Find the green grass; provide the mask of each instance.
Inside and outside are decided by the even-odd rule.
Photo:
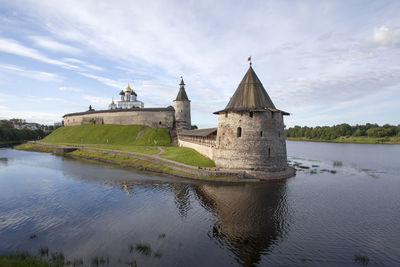
[[[138,125],[81,125],[77,126],[73,126],[61,127],[57,129],[49,135],[45,137],[42,141],[48,143],[61,143],[84,144],[102,144],[127,145],[154,146],[156,140],[157,145],[168,146],[171,144],[171,139],[168,130],[163,128],[154,128]],[[137,139],[136,138],[141,129],[146,131]]]
[[[137,243],[135,248],[136,250],[137,251],[147,256],[151,254],[151,248],[150,244]]]
[[[0,266],[15,267],[29,266],[32,267],[44,267],[51,266],[47,262],[40,260],[33,256],[26,253],[17,253],[8,255],[2,256],[0,256]]]
[[[15,146],[12,148],[19,150],[35,151],[40,152],[53,153],[54,151],[54,149],[53,148],[41,145],[26,143],[28,144],[23,144]]]
[[[364,137],[366,136],[355,137],[351,136],[349,137],[342,136],[332,140],[315,139],[311,139],[303,137],[297,138],[287,138],[287,140],[302,141],[308,141],[323,142],[344,143],[354,143],[373,144],[400,144],[400,138],[399,136],[387,137],[377,138],[379,137]]]
[[[119,145],[99,144],[88,144],[84,146],[91,147],[104,149],[119,150],[124,151],[141,153],[148,154],[155,154],[159,152],[158,148],[154,146],[145,146],[125,145]]]
[[[370,260],[367,256],[360,254],[356,254],[354,257],[354,261],[357,263],[359,263],[363,265],[368,265],[368,264]]]
[[[185,174],[185,172],[180,171],[155,163],[148,161],[135,158],[107,153],[98,152],[94,151],[81,150],[77,150],[66,154],[67,156],[87,159],[92,160],[106,160],[107,162],[123,166],[129,166],[141,169],[150,170],[155,171],[153,170],[157,170],[160,172],[165,173],[176,174],[180,173],[181,174]]]
[[[160,157],[179,162],[194,166],[209,167],[215,167],[215,163],[210,159],[202,155],[196,151],[190,148],[182,147],[164,147],[162,148],[166,151],[160,155]]]

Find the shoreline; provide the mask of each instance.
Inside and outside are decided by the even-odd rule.
[[[29,142],[14,148],[16,149],[39,152],[51,153],[64,156],[68,158],[89,160],[104,163],[120,166],[124,168],[132,168],[137,170],[148,171],[155,173],[161,173],[183,178],[216,182],[260,182],[280,180],[289,178],[295,176],[295,169],[289,166],[285,171],[273,173],[271,172],[261,172],[245,170],[228,170],[212,167],[197,167],[158,157],[158,154],[152,155],[140,153],[89,147],[82,145],[58,145],[39,142]]]
[[[287,142],[288,141],[297,141],[312,142],[331,143],[351,144],[369,144],[376,145],[374,144],[389,145],[400,145],[400,142],[394,142],[386,141],[388,142],[379,141],[379,139],[378,138],[374,139],[370,139],[362,140],[365,138],[358,138],[355,140],[345,140],[348,139],[344,137],[339,139],[328,140],[312,139],[302,138],[298,138],[286,137]]]

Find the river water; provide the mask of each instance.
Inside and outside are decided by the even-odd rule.
[[[108,259],[110,266],[126,266],[134,261],[140,266],[321,266],[356,266],[355,255],[363,255],[369,258],[368,266],[400,266],[400,145],[338,144],[288,141],[287,146],[290,163],[299,168],[296,177],[278,182],[227,184],[202,182],[152,174],[86,162],[72,160],[50,154],[0,149],[0,254],[18,251],[26,251],[37,255],[40,247],[48,247],[51,252],[63,252],[68,260],[81,259],[88,266],[95,257]],[[140,251],[140,244],[144,245],[152,252]]]

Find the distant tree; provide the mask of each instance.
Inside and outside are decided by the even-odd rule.
[[[296,126],[286,129],[285,132],[286,137],[301,138],[305,137],[309,139],[324,140],[332,140],[337,138],[341,136],[356,136],[383,137],[388,138],[388,137],[397,135],[400,136],[400,125],[395,126],[387,124],[380,126],[378,124],[374,124],[368,123],[364,125],[359,125],[351,126],[348,124],[344,123],[338,125],[328,126],[304,127]]]

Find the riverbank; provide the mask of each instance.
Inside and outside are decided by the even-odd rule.
[[[23,143],[23,141],[0,141],[0,148],[6,147],[10,147]]]
[[[21,145],[15,147],[16,149],[40,152],[55,153],[60,154],[60,150],[69,151],[66,153],[62,153],[65,157],[88,160],[116,165],[126,168],[131,168],[158,173],[163,173],[185,178],[210,181],[227,182],[252,182],[270,180],[282,179],[294,176],[295,170],[290,167],[285,171],[277,173],[264,173],[252,171],[252,172],[241,170],[231,170],[216,168],[193,166],[184,163],[178,162],[162,157],[164,150],[158,146],[159,152],[155,154],[149,154],[118,150],[114,150],[81,145],[58,145],[39,142],[29,142],[29,143]]]
[[[342,136],[332,140],[314,139],[313,139],[302,137],[297,138],[287,137],[286,140],[295,141],[300,141],[319,142],[340,143],[348,143],[369,144],[400,144],[400,137],[398,136],[381,138],[367,137],[354,137],[352,136],[348,137]]]

